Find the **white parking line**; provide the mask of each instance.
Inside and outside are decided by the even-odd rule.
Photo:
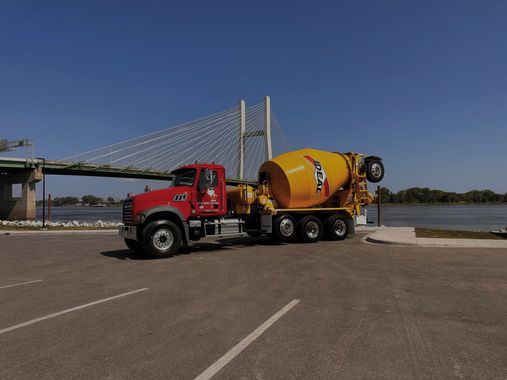
[[[55,317],[68,313],[81,309],[99,304],[105,302],[130,295],[148,290],[150,288],[143,288],[139,289],[114,296],[96,301],[86,304],[75,307],[51,314],[38,318],[19,324],[6,328],[0,330],[0,334],[1,334],[23,327],[42,321]]]
[[[198,376],[194,380],[206,380],[210,379],[246,348],[262,334],[279,319],[301,301],[298,299],[294,299],[288,304],[271,317],[250,334],[242,340],[235,346],[214,363]]]
[[[21,283],[14,284],[2,286],[1,285],[0,289],[3,289],[18,286],[33,283],[44,281],[41,279],[37,280],[35,280],[23,282]]]

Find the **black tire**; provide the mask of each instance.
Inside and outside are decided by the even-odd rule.
[[[321,221],[317,217],[309,215],[311,216],[306,216],[300,220],[298,224],[299,236],[303,242],[308,243],[316,243],[322,238],[323,234],[323,226]]]
[[[347,238],[349,234],[349,222],[345,216],[339,215],[332,215],[325,221],[325,235],[327,239],[332,240],[343,240]]]
[[[167,258],[172,256],[178,252],[181,246],[182,240],[182,234],[180,228],[173,222],[169,220],[158,220],[150,223],[143,229],[144,245],[143,243],[144,252],[151,257],[160,258]]]
[[[379,182],[383,179],[384,175],[384,167],[382,161],[378,159],[371,159],[366,162],[366,176],[368,180],[369,181],[373,183]]]
[[[142,249],[141,245],[138,241],[130,239],[126,239],[125,237],[124,241],[127,246],[133,253],[138,254],[142,254]]]
[[[272,233],[271,235],[273,239],[280,241],[288,242],[294,240],[297,233],[297,224],[295,219],[292,215],[285,214],[274,218],[272,228]]]

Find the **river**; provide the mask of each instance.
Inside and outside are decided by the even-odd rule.
[[[80,222],[95,222],[99,220],[107,222],[121,222],[122,216],[122,207],[53,207],[51,210],[51,221],[60,221],[64,222],[76,220]],[[37,207],[37,219],[42,221],[42,207]]]
[[[507,226],[507,205],[457,205],[419,206],[394,205],[382,207],[382,224],[389,226],[408,226],[477,231],[487,231]],[[76,221],[94,222],[98,220],[116,222],[121,222],[121,207],[105,207],[101,208],[85,207],[53,207],[52,212],[52,221]],[[367,207],[368,219],[374,223],[369,225],[376,225],[377,211],[375,204]],[[42,220],[42,208],[37,208],[37,219]]]
[[[447,229],[475,231],[487,231],[503,227],[507,227],[507,205],[504,204],[500,205],[439,205],[431,206],[423,205],[419,206],[415,205],[391,205],[381,207],[381,219],[383,225],[390,226],[408,226]],[[369,205],[367,209],[368,220],[373,221],[375,226],[377,221],[377,209],[376,205]]]

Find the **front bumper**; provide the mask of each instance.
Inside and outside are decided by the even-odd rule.
[[[135,240],[137,241],[137,228],[136,226],[122,225],[124,226],[119,226],[119,236],[126,239]]]

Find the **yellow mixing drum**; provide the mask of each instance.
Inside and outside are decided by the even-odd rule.
[[[341,154],[312,149],[303,149],[282,154],[262,164],[259,170],[259,178],[261,182],[267,180],[271,186],[271,190],[280,208],[306,208],[321,204],[331,197],[339,189],[350,181],[351,174],[349,169],[350,165],[348,158]]]

